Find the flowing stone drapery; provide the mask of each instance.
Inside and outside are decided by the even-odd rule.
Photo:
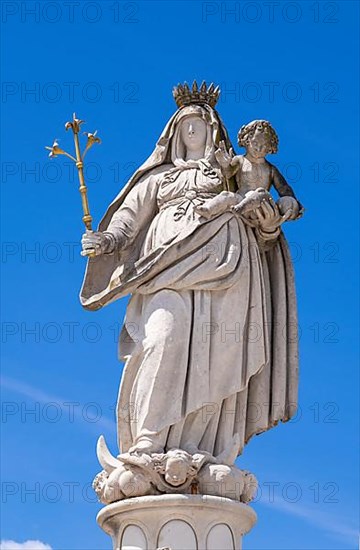
[[[144,233],[138,261],[118,264],[117,270],[124,270],[109,282],[108,289],[111,299],[132,292],[120,343],[121,357],[126,361],[118,403],[118,430],[121,449],[124,453],[141,437],[156,437],[159,449],[169,448],[200,449],[215,454],[223,452],[234,434],[240,434],[239,454],[249,437],[275,425],[279,420],[286,421],[295,410],[297,397],[297,367],[296,306],[292,265],[285,239],[282,234],[270,250],[264,252],[259,249],[254,230],[229,211],[208,221],[195,215],[193,208],[197,200],[216,192],[221,182],[213,175],[206,175],[207,163],[177,170],[168,165],[153,171],[135,185],[116,212],[107,228],[113,234],[126,233],[131,243]],[[175,222],[174,215],[185,202],[186,213]],[[97,268],[95,259],[92,270]],[[85,283],[84,296],[88,290]]]
[[[83,251],[95,251],[96,256],[89,259],[80,298],[85,309],[96,310],[124,296],[131,295],[119,341],[119,356],[125,363],[120,387],[117,410],[117,426],[120,454],[115,458],[110,452],[103,437],[99,438],[97,452],[102,469],[92,483],[100,501],[107,505],[98,516],[99,524],[112,536],[115,549],[140,548],[169,545],[174,548],[240,549],[242,535],[250,529],[257,517],[247,505],[256,495],[257,481],[253,474],[234,465],[235,460],[251,437],[290,419],[296,410],[298,375],[297,318],[293,268],[287,244],[280,227],[285,220],[296,218],[302,211],[291,188],[270,163],[262,162],[259,172],[255,169],[271,139],[270,152],[276,152],[277,136],[267,121],[255,121],[246,126],[249,136],[254,127],[259,134],[245,144],[255,156],[243,161],[239,156],[236,162],[242,170],[232,171],[229,138],[218,113],[212,108],[219,92],[212,87],[197,89],[195,83],[192,92],[186,87],[176,90],[181,107],[169,121],[149,158],[135,173],[108,209],[97,232],[83,236]],[[269,192],[274,185],[281,197],[276,205]],[[202,105],[190,103],[201,98]]]

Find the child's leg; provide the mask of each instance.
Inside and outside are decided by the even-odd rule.
[[[238,203],[241,198],[240,196],[232,192],[228,191],[223,191],[218,195],[213,198],[207,200],[202,204],[195,207],[195,211],[204,217],[208,219],[216,215],[219,215]]]
[[[256,190],[252,190],[247,192],[242,200],[236,205],[231,209],[235,212],[239,214],[246,214],[255,210],[265,201],[273,201],[271,196],[266,189],[262,188],[257,188]]]

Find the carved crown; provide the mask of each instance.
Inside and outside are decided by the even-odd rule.
[[[210,107],[214,108],[218,100],[220,93],[220,88],[212,83],[208,86],[204,80],[199,87],[195,79],[190,89],[189,85],[185,82],[183,85],[179,84],[173,88],[173,96],[178,107],[183,107],[192,104],[202,105],[207,103]]]

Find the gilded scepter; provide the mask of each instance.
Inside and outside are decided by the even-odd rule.
[[[84,172],[84,158],[88,150],[96,143],[101,143],[100,137],[95,136],[97,132],[91,133],[84,132],[87,137],[87,143],[83,152],[81,154],[79,139],[79,133],[81,125],[86,121],[76,118],[76,114],[74,112],[72,121],[66,122],[65,127],[66,130],[72,129],[74,137],[75,151],[75,157],[60,148],[56,139],[51,147],[46,145],[45,149],[50,150],[49,157],[53,158],[59,155],[64,155],[71,159],[75,164],[78,170],[78,174],[80,186],[79,189],[81,196],[83,212],[83,216],[82,219],[85,225],[87,232],[92,232],[92,217],[90,214],[87,192],[87,187],[85,183]],[[88,250],[86,255],[90,257],[95,257],[95,250]]]

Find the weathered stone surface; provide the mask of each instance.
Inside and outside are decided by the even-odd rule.
[[[132,453],[125,453],[116,458],[111,455],[102,436],[98,443],[98,458],[104,470],[95,477],[93,485],[100,501],[106,505],[126,498],[150,495],[160,495],[166,493],[205,494],[225,497],[247,503],[254,498],[257,488],[256,478],[249,471],[241,470],[231,464],[222,464],[220,460],[233,459],[223,455],[218,458],[212,456],[208,453],[197,453],[193,455],[180,449],[174,449],[161,454],[154,453],[149,455],[144,453],[139,455]],[[237,449],[238,443],[236,437],[234,443]]]
[[[98,515],[98,522],[102,529],[112,537],[114,550],[242,550],[242,536],[251,530],[257,519],[255,512],[248,506],[228,499],[213,496],[189,495],[164,495],[160,497],[148,496],[126,500],[109,505],[102,509]]]
[[[103,439],[99,441],[98,456],[104,470],[94,479],[94,487],[102,503],[121,501],[135,505],[139,497],[157,505],[176,495],[197,493],[232,498],[234,507],[251,500],[256,488],[256,478],[233,464],[251,437],[290,419],[296,410],[298,377],[297,311],[292,261],[282,228],[285,221],[298,219],[304,212],[293,191],[276,167],[266,160],[266,154],[277,152],[278,137],[269,122],[259,119],[240,128],[238,144],[246,148],[246,155],[235,155],[225,127],[214,107],[219,94],[218,88],[194,85],[191,91],[187,86],[179,86],[174,93],[179,108],[166,125],[151,156],[134,174],[108,209],[97,231],[83,235],[83,254],[97,253],[94,259],[90,257],[80,298],[84,308],[95,310],[123,296],[131,294],[120,338],[120,358],[125,361],[117,408],[117,423],[120,454],[116,459],[110,454]],[[219,526],[209,534],[208,547],[215,548],[220,539],[226,548],[234,547],[224,541],[228,532],[226,527]],[[148,536],[134,526],[127,529],[126,540],[135,539],[139,549]],[[198,521],[181,544],[194,548],[202,522]],[[126,511],[122,503],[105,509]],[[172,542],[179,527],[174,515]],[[273,188],[280,197],[276,203],[270,192]],[[118,530],[114,536],[118,544],[121,536]]]

